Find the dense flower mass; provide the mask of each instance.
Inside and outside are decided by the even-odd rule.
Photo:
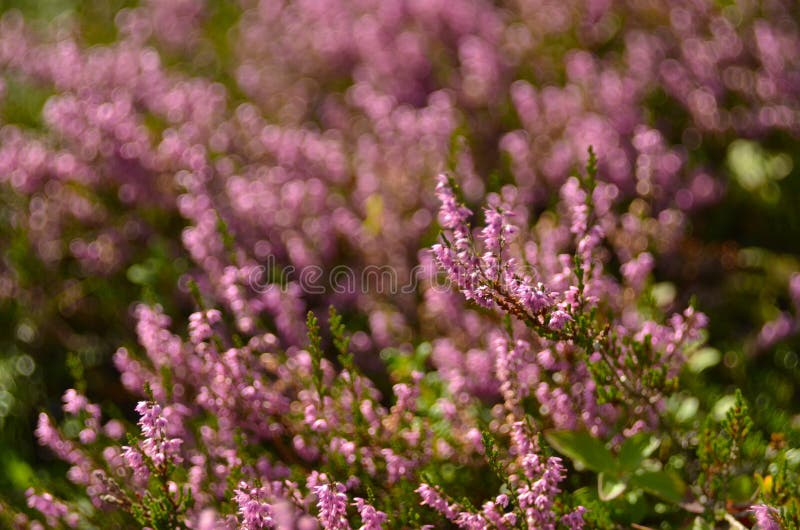
[[[12,1],[0,18],[0,528],[362,529],[453,528],[506,530],[800,528],[799,342],[800,320],[800,153],[800,7],[792,0],[297,0],[144,0],[124,3],[55,1],[37,6]]]

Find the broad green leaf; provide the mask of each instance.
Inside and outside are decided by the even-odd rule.
[[[610,477],[606,474],[602,472],[598,474],[598,495],[601,501],[610,501],[622,494],[625,490],[627,485],[625,481]]]
[[[680,503],[683,499],[687,488],[686,485],[678,475],[672,472],[662,470],[658,471],[645,471],[632,476],[629,482],[631,486],[639,487],[643,490],[664,500],[674,503]]]
[[[602,441],[594,438],[586,432],[564,431],[551,431],[544,434],[548,442],[555,450],[571,459],[576,465],[584,467],[596,472],[604,472],[616,475],[616,464],[614,456],[604,445]]]
[[[620,469],[624,472],[633,472],[637,470],[644,459],[648,457],[657,449],[660,444],[660,440],[648,433],[640,433],[624,441],[620,449],[619,458]]]

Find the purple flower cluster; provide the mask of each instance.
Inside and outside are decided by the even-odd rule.
[[[67,505],[55,499],[51,493],[44,493],[40,495],[36,494],[32,488],[26,490],[27,503],[29,507],[36,510],[45,516],[48,525],[55,526],[62,521],[68,528],[76,528],[78,524],[79,518],[77,514],[70,512]]]
[[[572,177],[560,190],[564,207],[560,221],[563,238],[560,246],[546,240],[556,232],[552,217],[539,222],[547,222],[548,231],[530,233],[528,241],[510,238],[520,230],[509,223],[508,216],[486,214],[486,226],[473,233],[467,222],[472,213],[459,203],[444,176],[437,189],[441,201],[440,218],[446,234],[444,242],[433,246],[434,256],[453,284],[459,287],[467,299],[511,315],[527,328],[511,351],[501,338],[484,353],[496,357],[497,393],[502,393],[509,411],[517,410],[519,401],[533,394],[556,427],[574,429],[582,425],[595,435],[604,436],[614,433],[614,425],[620,420],[627,422],[621,432],[628,437],[646,426],[653,427],[661,406],[661,389],[647,387],[640,375],[651,370],[664,384],[676,376],[684,360],[682,349],[699,341],[707,318],[690,308],[672,316],[664,323],[658,323],[628,307],[617,321],[595,321],[596,308],[625,308],[625,297],[642,290],[653,259],[646,251],[632,256],[620,266],[621,283],[605,271],[604,262],[610,258],[609,250],[623,255],[629,249],[615,248],[615,236],[625,227],[612,209],[602,184],[598,182],[591,195]],[[606,387],[616,385],[623,391],[619,404],[605,398]],[[490,334],[501,337],[505,332],[496,327]],[[524,269],[517,264],[523,262],[533,268]],[[607,329],[614,329],[614,337],[609,337]],[[597,371],[596,365],[605,365],[602,372]],[[637,367],[631,372],[631,361]]]
[[[133,470],[134,476],[141,479],[148,479],[151,467],[161,473],[165,472],[167,466],[181,462],[180,447],[183,442],[182,438],[168,438],[166,432],[167,420],[163,413],[160,405],[142,401],[137,405],[136,410],[140,416],[139,423],[143,437],[138,447],[122,446],[123,458],[128,466]]]
[[[220,15],[213,2],[148,0],[115,14],[113,42],[89,46],[72,24],[55,21],[43,31],[14,11],[0,17],[0,98],[15,106],[13,85],[48,94],[35,127],[7,120],[0,123],[0,193],[8,232],[45,273],[34,289],[25,281],[27,262],[0,260],[0,302],[17,300],[22,308],[47,306],[67,323],[52,334],[69,349],[91,342],[69,316],[94,316],[88,298],[103,290],[85,279],[145,285],[165,307],[185,307],[190,294],[198,307],[181,331],[158,304],[136,304],[132,310],[140,348],[120,347],[112,357],[125,391],[137,398],[138,431],[72,388],[63,396],[64,427],[42,412],[35,432],[40,443],[69,465],[67,480],[85,489],[90,502],[73,506],[48,493],[27,492],[28,505],[50,525],[87,526],[116,509],[146,528],[276,528],[379,529],[450,524],[469,529],[586,528],[597,513],[562,491],[570,465],[537,441],[538,434],[566,430],[583,433],[614,454],[641,432],[658,432],[688,354],[706,339],[707,318],[680,298],[660,296],[655,284],[662,262],[675,261],[690,239],[690,215],[721,200],[726,187],[722,163],[695,154],[704,143],[725,146],[738,139],[800,136],[800,28],[791,0],[727,3],[704,0],[665,1],[309,0],[290,2],[239,0],[222,39],[209,37],[208,22]],[[766,347],[800,330],[800,275],[788,285],[792,307],[762,328],[757,347]],[[416,288],[331,287],[321,278],[375,270],[391,270],[390,284]],[[167,262],[180,279],[172,294],[150,278],[148,266]],[[354,329],[346,339],[334,312],[319,330],[306,313],[319,314],[334,306]],[[762,528],[777,528],[773,509],[757,504],[752,510]],[[462,476],[472,477],[477,490],[455,499]],[[491,469],[503,484],[499,492],[480,479]]]
[[[313,488],[314,493],[318,499],[319,518],[322,527],[327,530],[349,530],[350,527],[346,517],[347,499],[345,485],[336,483],[338,484],[322,484]]]
[[[501,7],[485,1],[460,0],[453,4],[402,0],[353,2],[331,0],[317,4],[261,6],[256,2],[241,2],[242,15],[231,34],[233,59],[229,72],[236,90],[248,98],[241,104],[223,84],[170,69],[158,52],[206,56],[202,31],[205,9],[201,1],[153,2],[120,13],[115,20],[120,39],[110,45],[87,48],[67,29],[43,38],[14,12],[3,17],[0,66],[16,79],[56,91],[44,108],[45,131],[30,131],[4,124],[0,176],[15,192],[30,198],[15,218],[29,235],[34,250],[48,267],[73,259],[89,274],[110,274],[130,266],[133,255],[156,229],[139,213],[154,206],[188,223],[181,239],[197,268],[197,280],[236,316],[239,328],[250,333],[265,321],[287,346],[302,340],[302,314],[320,302],[301,290],[296,276],[279,289],[252,289],[248,278],[271,255],[280,267],[320,266],[326,272],[344,263],[356,271],[372,265],[393,267],[401,284],[412,278],[420,244],[435,218],[431,176],[449,165],[451,136],[465,129],[491,152],[458,143],[453,161],[467,199],[476,202],[487,195],[479,170],[494,150],[508,156],[519,203],[541,207],[564,184],[590,144],[603,154],[599,167],[608,185],[596,191],[606,198],[640,197],[651,203],[651,216],[661,222],[657,244],[663,248],[680,232],[686,212],[717,200],[723,187],[713,170],[691,161],[688,150],[709,135],[740,134],[750,137],[777,131],[797,132],[800,35],[788,2],[772,1],[763,13],[749,4],[721,11],[711,2],[657,2],[647,8],[637,2],[548,2],[539,10],[527,4]],[[370,313],[369,330],[353,345],[369,352],[409,338],[418,317],[413,297],[358,292],[330,293],[323,302]],[[664,90],[687,118],[663,127],[679,131],[683,144],[672,142],[644,110],[649,97]],[[548,301],[536,290],[518,293],[535,309]],[[230,250],[216,227],[221,217],[236,238]],[[561,34],[574,34],[576,41],[553,49],[549,40]],[[601,226],[586,234],[585,251],[600,237]],[[513,127],[501,116],[508,107],[519,118]],[[631,258],[649,249],[630,248]],[[570,227],[581,230],[580,214]],[[562,313],[552,325],[566,323]]]
[[[751,510],[755,517],[759,530],[780,530],[781,526],[776,520],[777,510],[769,506],[762,504],[752,505]]]
[[[571,529],[584,529],[583,514],[586,508],[580,507],[558,519],[553,511],[555,499],[560,492],[559,485],[565,477],[565,470],[559,457],[542,458],[539,453],[535,442],[531,441],[530,436],[523,423],[519,422],[510,425],[512,446],[516,459],[511,463],[508,484],[512,489],[510,494],[501,493],[494,499],[484,503],[480,512],[471,512],[456,502],[450,500],[436,488],[423,483],[416,491],[422,499],[422,504],[431,507],[460,528],[474,530],[490,528],[504,529],[519,528],[518,513],[524,520],[524,527],[548,530],[555,530],[557,521]],[[520,511],[512,510],[516,505]]]

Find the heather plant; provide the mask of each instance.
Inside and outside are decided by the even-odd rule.
[[[198,383],[132,366],[122,375],[136,381],[145,399],[136,406],[140,433],[129,433],[127,445],[118,445],[123,432],[115,419],[103,424],[98,407],[72,389],[64,395],[64,413],[83,424],[76,442],[54,426],[49,415],[41,414],[37,431],[38,440],[70,463],[69,480],[86,487],[95,509],[68,511],[59,500],[28,491],[28,505],[66,526],[111,520],[110,510],[126,513],[121,520],[155,528],[288,527],[319,524],[325,528],[349,528],[351,519],[369,528],[405,527],[439,519],[413,507],[422,503],[438,510],[432,487],[418,482],[423,473],[445,487],[487,465],[475,404],[461,408],[452,402],[432,373],[393,371],[393,404],[384,406],[374,385],[352,364],[338,314],[330,311],[332,342],[338,353],[338,368],[324,357],[317,319],[310,313],[308,349],[273,353],[275,336],[255,336],[245,345],[220,348],[228,338],[201,313],[194,313],[191,324],[204,320],[201,331],[195,325],[188,344],[169,334],[158,314],[142,307],[140,324],[142,344],[166,338],[188,354],[183,359],[197,365],[188,375]],[[512,526],[519,516],[531,524],[554,524],[559,517],[573,528],[582,527],[581,511],[559,516],[567,507],[553,508],[565,470],[556,456],[540,462],[534,434],[520,421],[509,426],[517,466],[522,465],[526,479],[512,479],[515,511],[511,511],[508,495],[483,507],[483,514],[449,510],[441,515],[465,527],[486,527],[492,520],[502,527]],[[163,343],[145,349],[154,364]],[[500,467],[496,448],[491,444],[490,461]],[[163,407],[154,400],[159,395],[170,404]],[[166,379],[173,391],[162,395]],[[501,466],[499,480],[508,480]],[[176,376],[184,367],[174,364]],[[453,477],[455,463],[462,467]],[[276,419],[268,420],[271,408]],[[442,475],[443,465],[451,470]]]
[[[522,366],[533,364],[535,368],[526,374],[531,380],[519,380],[514,388],[503,388],[507,408],[512,409],[525,397],[525,389],[530,389],[552,416],[557,426],[573,429],[582,424],[595,436],[621,432],[613,427],[616,417],[623,419],[622,434],[631,435],[656,422],[664,394],[674,387],[679,368],[685,358],[683,350],[697,342],[707,318],[690,308],[671,317],[667,326],[629,312],[624,322],[613,320],[614,308],[622,305],[616,298],[622,288],[615,279],[606,275],[599,249],[606,232],[616,229],[611,204],[602,204],[599,216],[593,197],[596,187],[596,158],[591,150],[585,191],[575,178],[565,183],[561,192],[566,211],[562,212],[572,237],[572,253],[549,256],[537,251],[536,241],[522,242],[526,254],[543,261],[558,261],[563,269],[548,279],[528,260],[531,271],[520,268],[512,249],[512,240],[518,229],[503,212],[505,207],[485,211],[486,225],[476,237],[483,243],[483,250],[477,249],[466,221],[470,212],[458,203],[446,180],[440,179],[438,193],[442,202],[440,219],[453,238],[433,247],[437,260],[467,297],[480,305],[497,308],[519,320],[542,342],[536,360],[525,359],[532,346],[521,339],[510,352],[502,342],[496,349],[498,371],[518,374]],[[630,259],[619,268],[625,282],[641,288],[652,264],[651,255],[644,253]],[[554,377],[557,384],[547,384]]]
[[[23,526],[194,528],[392,528],[456,526],[470,528],[797,527],[798,260],[797,157],[800,31],[794,2],[628,1],[491,2],[480,0],[144,1],[134,5],[99,2],[20,3],[0,17],[0,346],[0,500],[0,524]]]
[[[118,420],[102,421],[100,408],[74,389],[64,395],[63,412],[74,426],[60,430],[44,412],[37,428],[38,440],[70,465],[68,480],[85,487],[90,504],[72,506],[48,493],[28,490],[28,506],[41,513],[48,525],[87,526],[118,517],[121,523],[157,528],[286,528],[300,526],[385,528],[451,524],[463,528],[558,528],[607,527],[655,518],[681,526],[712,527],[717,521],[740,527],[750,512],[761,528],[796,526],[796,492],[792,492],[792,450],[779,440],[761,441],[741,393],[709,413],[695,435],[686,413],[671,406],[682,366],[696,352],[706,318],[690,309],[669,318],[669,326],[631,317],[623,324],[613,320],[614,289],[597,250],[603,247],[595,201],[581,188],[596,191],[596,162],[591,151],[586,174],[565,184],[576,197],[563,212],[574,251],[562,259],[565,279],[545,277],[533,284],[534,268],[524,272],[513,256],[512,243],[521,230],[510,222],[506,206],[485,211],[486,226],[473,232],[467,224],[470,212],[459,203],[451,181],[442,176],[437,189],[441,202],[442,242],[432,249],[447,278],[472,301],[506,317],[497,322],[492,341],[500,402],[452,392],[453,386],[425,364],[426,353],[397,352],[386,358],[392,385],[388,401],[355,362],[343,318],[331,307],[325,336],[313,311],[307,315],[307,347],[282,350],[272,333],[241,337],[235,314],[228,322],[220,311],[207,308],[198,287],[193,288],[199,310],[190,316],[187,341],[169,331],[170,320],[159,307],[138,306],[136,328],[145,359],[120,348],[114,360],[128,391],[140,395],[138,427],[122,442],[123,428]],[[561,397],[581,388],[581,412],[574,411],[575,400]],[[583,486],[569,493],[562,488],[567,479]],[[729,503],[739,498],[746,502],[737,513]],[[633,277],[627,262],[620,277]],[[495,483],[480,478],[488,472]]]

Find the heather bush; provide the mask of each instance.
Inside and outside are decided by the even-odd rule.
[[[140,4],[66,1],[5,6],[0,22],[0,327],[0,455],[0,526],[16,528],[526,528],[798,528],[800,264],[800,231],[797,138],[800,133],[800,11],[793,1],[662,1],[309,0],[295,1],[144,0]]]

